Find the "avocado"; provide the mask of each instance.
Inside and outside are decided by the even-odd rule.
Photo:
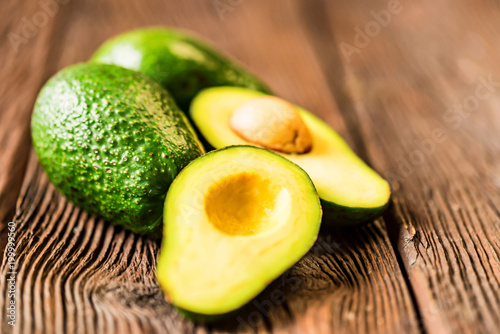
[[[170,187],[165,203],[164,222],[164,235],[157,270],[158,281],[170,300],[185,313],[210,317],[228,313],[241,307],[263,290],[266,286],[304,256],[314,243],[318,234],[322,213],[319,199],[310,177],[299,167],[290,161],[270,151],[251,146],[232,146],[206,154],[192,162],[179,174]]]
[[[31,125],[33,145],[41,165],[56,188],[68,199],[91,214],[95,214],[134,232],[159,237],[161,233],[163,203],[170,184],[181,169],[191,161],[205,153],[184,113],[180,111],[166,89],[150,77],[118,66],[102,64],[78,64],[62,70],[47,82],[40,92],[35,105]]]
[[[377,218],[388,205],[390,197],[390,185],[358,157],[354,153],[340,136],[325,123],[307,111],[276,97],[267,96],[261,93],[237,87],[214,87],[201,91],[194,99],[191,106],[190,115],[195,125],[208,143],[216,149],[231,145],[255,145],[273,150],[302,167],[311,176],[322,202],[325,221],[333,225],[347,225],[361,223]]]
[[[152,77],[162,84],[173,96],[182,110],[188,111],[190,102],[197,92],[204,88],[214,86],[238,86],[268,93],[269,89],[255,77],[241,67],[198,39],[188,34],[176,30],[164,28],[148,28],[130,31],[117,36],[104,43],[91,58],[91,62],[107,63],[117,65],[144,73]]]

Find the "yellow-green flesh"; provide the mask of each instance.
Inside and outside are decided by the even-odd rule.
[[[304,154],[296,154],[278,153],[302,167],[312,179],[321,199],[348,208],[378,208],[386,205],[390,196],[390,189],[388,183],[354,154],[344,140],[325,123],[309,112],[301,108],[297,107],[311,134],[313,141],[312,150]],[[213,147],[220,148],[230,145],[247,145],[251,144],[236,134],[229,126],[229,119],[234,111],[244,103],[255,97],[263,96],[264,94],[250,90],[233,87],[217,87],[204,90],[194,99],[191,108],[191,117],[201,133]]]
[[[296,262],[310,249],[316,239],[321,219],[321,209],[318,196],[308,175],[296,165],[272,152],[249,146],[237,146],[212,152],[196,160],[183,170],[171,185],[165,202],[164,237],[157,270],[159,282],[175,305],[187,311],[208,315],[223,314],[241,307],[265,288],[268,284]]]

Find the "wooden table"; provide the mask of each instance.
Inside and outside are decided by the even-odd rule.
[[[78,0],[2,1],[0,8],[0,211],[2,250],[7,242],[8,222],[16,223],[16,327],[7,324],[8,265],[4,255],[0,275],[0,328],[6,333],[146,333],[207,332],[356,333],[500,333],[500,6],[495,0],[427,0],[271,1],[217,0],[211,1]],[[72,206],[51,186],[39,166],[30,145],[30,115],[37,92],[50,75],[70,64],[85,61],[104,40],[125,30],[149,25],[170,25],[195,30],[256,73],[280,95],[316,113],[342,134],[361,157],[392,182],[393,202],[383,218],[361,227],[341,230],[324,229],[311,252],[242,311],[225,321],[205,326],[184,320],[164,299],[154,274],[160,244],[114,227]]]

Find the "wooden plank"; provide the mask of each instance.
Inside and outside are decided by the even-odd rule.
[[[17,228],[17,259],[19,263],[17,278],[19,320],[13,333],[52,332],[158,333],[165,332],[297,332],[417,333],[419,329],[417,318],[410,296],[382,220],[363,227],[347,230],[333,230],[323,229],[319,240],[309,254],[288,272],[276,281],[251,304],[226,321],[205,326],[183,320],[164,299],[155,279],[154,272],[159,244],[119,229],[86,214],[63,199],[49,183],[32,153],[19,200],[16,218]],[[52,19],[60,25],[70,22],[63,31],[48,31],[47,39],[57,44],[57,68],[86,59],[103,40],[126,29],[155,24],[179,26],[197,31],[253,69],[281,95],[319,114],[355,144],[360,139],[350,136],[305,31],[300,28],[303,23],[299,3],[259,1],[234,3],[224,12],[218,11],[213,2],[184,1],[180,2],[130,1],[125,6],[121,0],[91,0],[83,2],[70,2],[64,6],[64,16],[60,13]],[[0,318],[5,319],[6,280],[0,280]],[[0,274],[5,277],[7,269],[4,259]],[[1,328],[9,330],[7,326],[4,321]],[[41,61],[32,66],[43,66]]]
[[[58,30],[63,28],[62,22],[55,20],[48,20],[41,29],[33,24],[33,16],[40,12],[41,8],[34,0],[30,2],[4,3],[0,12],[0,36],[0,53],[2,57],[0,64],[0,93],[0,216],[0,249],[3,250],[6,241],[5,234],[1,232],[14,215],[15,203],[22,183],[30,148],[29,120],[33,103],[40,87],[54,70],[57,60],[53,55],[57,54],[59,45],[53,36]]]
[[[343,110],[362,137],[370,160],[376,168],[391,179],[394,190],[394,207],[386,216],[392,229],[428,333],[495,333],[500,331],[500,211],[500,163],[498,106],[500,102],[500,75],[498,34],[500,30],[500,10],[494,1],[403,1],[399,2],[357,0],[324,2],[322,6],[304,6],[305,18],[311,25],[310,35],[322,59],[323,69],[331,80],[330,87],[334,95],[344,96]],[[358,37],[357,47],[355,27],[371,29],[369,41]],[[390,20],[386,14],[383,24],[377,24],[373,12],[387,11],[393,9]],[[357,48],[349,57],[347,44]],[[461,112],[454,108],[459,104],[464,105]],[[484,84],[491,80],[496,83]]]

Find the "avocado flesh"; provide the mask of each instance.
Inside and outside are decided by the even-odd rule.
[[[159,237],[161,233],[163,203],[170,184],[179,171],[191,161],[204,153],[203,149],[186,117],[163,87],[148,76],[118,66],[101,64],[79,64],[64,69],[51,78],[42,89],[35,105],[31,124],[33,145],[41,165],[56,188],[68,199],[91,214],[95,214],[134,232]]]
[[[269,93],[268,88],[255,77],[236,64],[193,36],[172,29],[160,28],[147,28],[130,31],[117,36],[104,43],[91,58],[92,62],[113,64],[144,73],[154,78],[169,90],[182,110],[187,111],[191,100],[201,89],[213,86],[238,86]]]
[[[313,143],[311,151],[303,154],[291,154],[276,152],[281,155],[301,166],[310,176],[314,183],[322,202],[325,217],[332,225],[346,225],[359,223],[372,220],[379,216],[388,205],[390,197],[390,189],[389,184],[358,157],[352,151],[342,138],[325,123],[309,112],[301,108],[297,107],[312,136]],[[233,112],[240,106],[251,99],[265,95],[260,93],[236,87],[213,87],[205,90],[195,97],[192,103],[190,113],[192,120],[206,141],[215,148],[220,148],[230,145],[247,145],[252,144],[236,134],[229,126],[229,120]]]
[[[179,174],[170,188],[165,203],[163,244],[157,268],[157,276],[162,287],[175,305],[188,312],[204,315],[224,314],[237,309],[249,301],[305,254],[315,242],[319,228],[322,213],[318,196],[308,175],[295,164],[269,151],[250,146],[233,146],[209,153],[194,161]]]

